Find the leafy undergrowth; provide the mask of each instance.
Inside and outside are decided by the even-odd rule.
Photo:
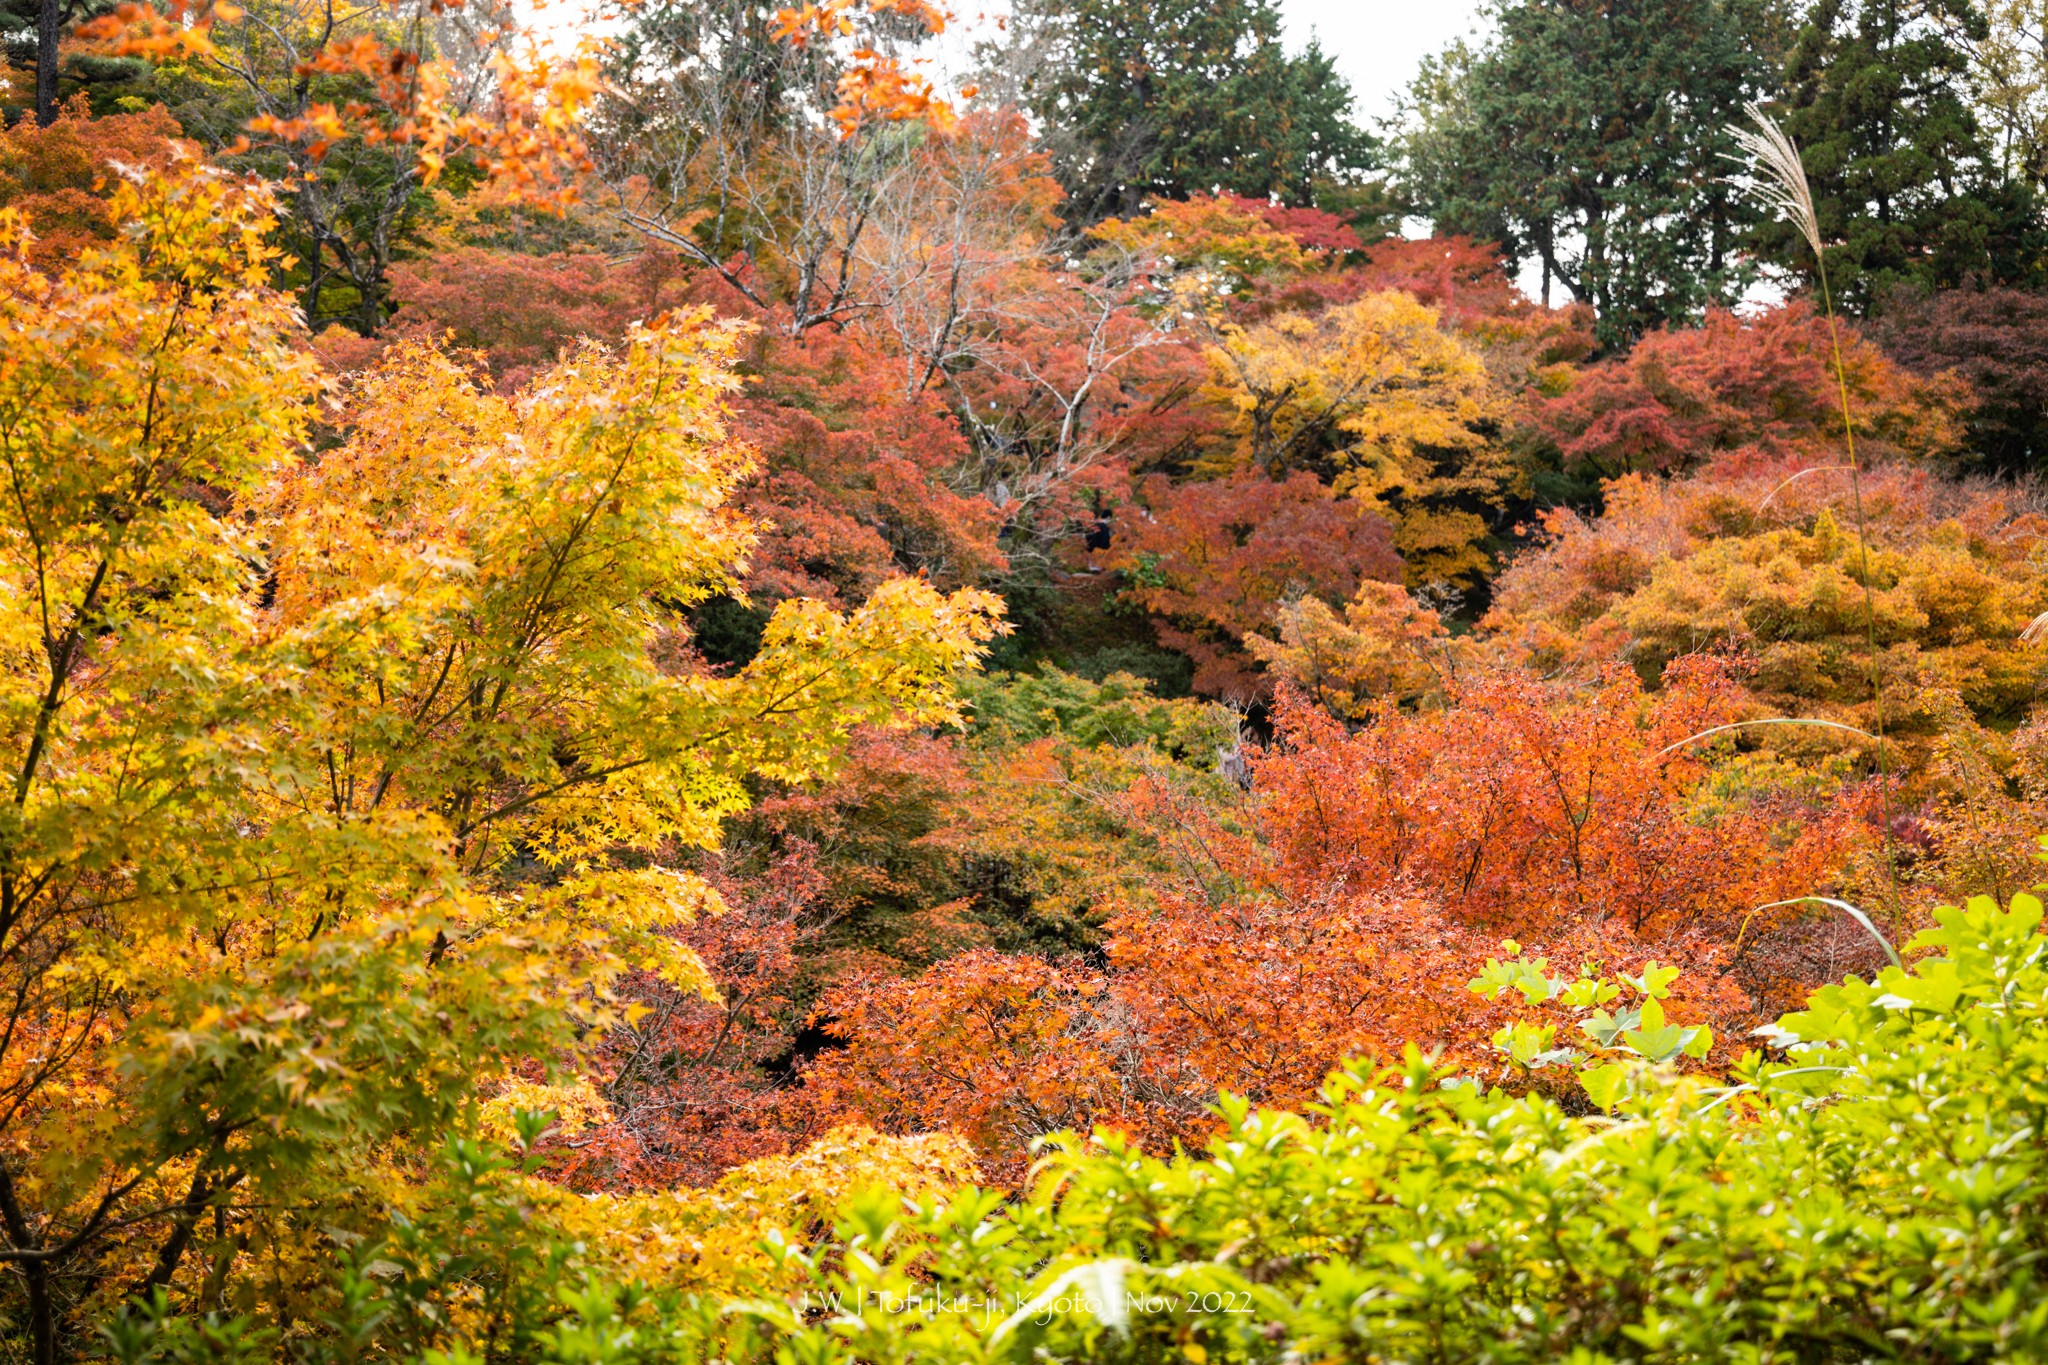
[[[2048,1239],[2048,947],[2038,898],[2019,896],[2006,911],[1984,897],[1942,912],[1906,949],[1911,965],[1820,989],[1721,1081],[1642,1065],[1613,1113],[1577,1118],[1543,1096],[1484,1091],[1413,1052],[1388,1071],[1355,1066],[1332,1076],[1321,1103],[1294,1114],[1222,1099],[1225,1128],[1202,1155],[1150,1156],[1112,1131],[1046,1142],[1030,1193],[1019,1200],[949,1178],[959,1164],[934,1151],[911,1157],[924,1174],[906,1183],[885,1140],[865,1140],[893,1182],[846,1194],[829,1219],[808,1216],[830,1184],[790,1166],[789,1226],[765,1220],[754,1246],[693,1251],[622,1290],[601,1280],[620,1237],[644,1236],[645,1220],[608,1201],[601,1217],[539,1217],[563,1235],[516,1267],[472,1267],[462,1290],[392,1253],[354,1278],[328,1337],[394,1346],[393,1323],[434,1323],[428,1360],[685,1361],[1861,1361],[2036,1360],[2048,1349],[2039,1267]],[[120,1359],[227,1359],[265,1346],[232,1319],[154,1318],[125,1317],[108,1335]],[[470,1208],[492,1179],[472,1160]]]

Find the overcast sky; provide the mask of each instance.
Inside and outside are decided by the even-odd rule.
[[[1314,35],[1351,85],[1357,100],[1357,118],[1367,127],[1393,112],[1395,100],[1411,82],[1421,59],[1473,30],[1481,0],[1280,0],[1288,46],[1298,52]],[[958,22],[939,45],[933,63],[937,73],[953,80],[967,79],[971,66],[969,55],[976,39],[988,34],[992,16],[1009,12],[1007,0],[952,0]],[[575,0],[553,0],[558,5]]]
[[[1410,82],[1421,59],[1473,29],[1479,8],[1478,0],[1281,0],[1290,48],[1299,48],[1314,34],[1351,85],[1358,102],[1358,118],[1367,125],[1392,112],[1394,101]]]

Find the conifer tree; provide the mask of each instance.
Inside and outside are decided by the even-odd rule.
[[[1968,85],[1968,43],[1986,35],[1985,14],[1972,0],[1821,0],[1807,16],[1788,66],[1789,107],[1782,124],[1802,149],[1828,254],[1828,275],[1846,306],[1866,310],[1899,283],[1948,288],[1967,279],[2008,282],[2035,275],[2042,236],[2027,188],[2005,177],[1976,118]],[[1763,252],[1798,261],[1790,227],[1773,223],[1759,226],[1754,239]]]
[[[1317,181],[1342,180],[1369,166],[1372,141],[1350,121],[1351,93],[1329,58],[1314,41],[1298,56],[1285,52],[1276,0],[1024,0],[1016,6],[1009,57],[1025,64],[1022,93],[1033,114],[1042,121],[1075,217],[1084,222],[1136,213],[1148,197],[1180,198],[1212,191],[1306,203]]]
[[[1743,214],[1725,181],[1726,126],[1771,80],[1767,15],[1749,0],[1505,0],[1493,12],[1498,34],[1478,52],[1456,46],[1428,65],[1411,91],[1410,121],[1402,149],[1408,193],[1440,230],[1500,241],[1517,261],[1540,264],[1546,294],[1553,282],[1599,313],[1601,341],[1617,345],[1663,322],[1695,316],[1708,303],[1729,301],[1742,285],[1733,252]]]

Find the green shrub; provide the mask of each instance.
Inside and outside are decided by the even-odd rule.
[[[1148,679],[1117,671],[1095,681],[1042,663],[1036,673],[990,674],[964,680],[960,688],[973,718],[969,734],[978,747],[1013,746],[1056,735],[1084,747],[1150,744],[1166,754],[1206,768],[1215,765],[1217,752],[1234,747],[1239,739],[1236,716],[1216,703],[1155,697]]]

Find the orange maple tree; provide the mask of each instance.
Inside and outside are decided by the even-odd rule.
[[[1562,394],[1533,403],[1529,415],[1534,434],[1566,469],[1607,479],[1631,472],[1682,473],[1730,455],[1772,461],[1799,455],[1816,464],[1841,464],[1842,424],[1827,324],[1808,304],[1795,301],[1748,318],[1712,310],[1699,327],[1652,332],[1627,352],[1584,368]],[[1849,329],[1843,336],[1844,374],[1859,444],[1867,458],[1896,454],[1918,457],[1948,456],[1960,447],[1969,392],[1954,375],[1924,378],[1911,374]]]
[[[1177,484],[1155,475],[1140,484],[1141,514],[1121,520],[1113,561],[1126,577],[1125,599],[1153,613],[1160,640],[1196,660],[1196,690],[1244,701],[1259,699],[1269,690],[1256,661],[1244,651],[1245,638],[1268,626],[1277,605],[1308,594],[1341,603],[1367,578],[1399,581],[1402,566],[1388,522],[1355,501],[1336,499],[1313,474],[1300,470],[1278,481],[1254,470],[1228,479]]]
[[[93,117],[84,93],[64,105],[54,123],[44,128],[28,118],[0,131],[0,208],[13,208],[23,215],[35,238],[30,250],[32,261],[46,268],[77,257],[88,248],[112,241],[119,227],[111,200],[113,188],[124,179],[116,164],[133,174],[164,171],[176,156],[196,157],[196,148],[176,145],[179,126],[160,105],[138,113]]]

